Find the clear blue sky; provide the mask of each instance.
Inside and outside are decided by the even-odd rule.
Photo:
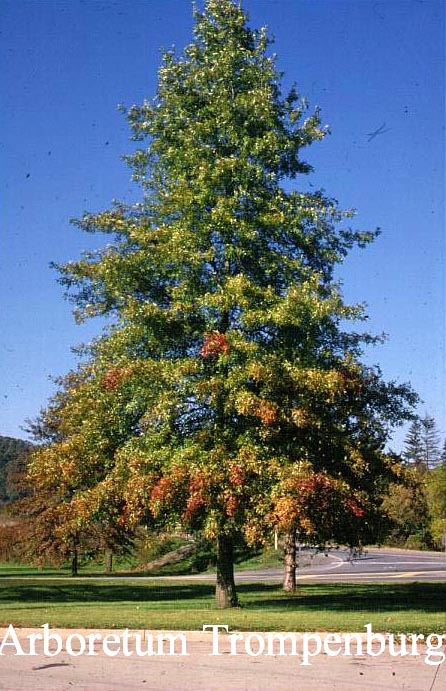
[[[182,48],[191,38],[192,17],[190,0],[0,0],[0,85],[2,98],[0,130],[1,196],[0,434],[23,437],[23,419],[35,416],[54,389],[49,376],[63,374],[76,363],[70,347],[93,337],[100,325],[76,326],[49,263],[75,259],[94,241],[69,225],[69,218],[107,208],[113,198],[132,200],[138,193],[120,156],[132,149],[125,119],[115,110],[118,103],[130,105],[154,94],[161,46]],[[333,135],[311,149],[308,156],[316,171],[309,180],[346,206],[358,208],[357,227],[382,228],[383,234],[372,248],[352,254],[340,272],[348,300],[368,302],[369,330],[388,333],[389,342],[368,352],[367,360],[380,364],[387,379],[411,382],[425,402],[419,408],[434,415],[443,436],[446,432],[445,389],[444,98],[444,2],[438,0],[244,0],[253,27],[267,25],[274,37],[279,67],[285,72],[284,87],[295,81],[311,105],[319,105]],[[400,449],[404,432],[395,435],[394,447]]]

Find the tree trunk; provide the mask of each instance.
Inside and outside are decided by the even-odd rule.
[[[71,575],[73,576],[77,576],[78,574],[78,549],[76,544],[73,549],[71,564]]]
[[[108,550],[105,555],[105,568],[107,573],[112,573],[113,569],[113,552],[110,550]]]
[[[237,597],[234,576],[233,549],[233,543],[231,538],[223,534],[219,534],[217,538],[217,578],[215,602],[216,602],[216,607],[221,608],[238,607],[239,603]]]
[[[291,592],[296,590],[296,530],[291,530],[285,535],[284,558],[284,574],[283,589],[286,591]]]

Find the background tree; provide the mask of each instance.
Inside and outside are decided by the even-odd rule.
[[[445,438],[441,453],[440,458],[440,459],[442,466],[446,467],[446,440]]]
[[[124,525],[185,526],[215,540],[217,547],[217,605],[238,605],[233,572],[233,545],[241,537],[254,543],[269,529],[274,497],[286,489],[287,476],[303,463],[335,489],[366,494],[374,489],[383,466],[378,454],[391,425],[406,417],[414,398],[407,387],[383,383],[379,370],[359,363],[363,345],[377,340],[342,328],[345,322],[365,319],[363,307],[346,305],[332,274],[353,246],[366,246],[377,234],[350,230],[351,211],[344,212],[322,192],[300,192],[289,183],[312,169],[301,157],[301,150],[326,136],[317,111],[306,116],[306,106],[294,88],[286,98],[280,92],[280,76],[267,52],[266,31],[251,31],[241,7],[230,0],[207,0],[204,13],[195,11],[194,41],[180,56],[165,52],[155,99],[126,112],[135,140],[147,143],[126,159],[143,191],[141,202],[132,206],[116,203],[109,211],[86,215],[76,223],[85,232],[109,233],[113,240],[104,248],[58,268],[79,320],[107,314],[113,325],[85,351],[79,370],[66,376],[48,410],[52,432],[47,444],[35,454],[29,475],[39,486],[58,476],[68,508],[82,523],[98,519],[115,495]]]
[[[293,529],[302,541],[320,544],[329,541],[355,546],[383,540],[388,524],[383,502],[389,484],[399,484],[401,476],[401,459],[383,452],[391,428],[404,414],[401,389],[390,384],[385,385],[376,374],[358,364],[355,371],[340,368],[344,376],[350,371],[346,384],[327,400],[323,387],[306,398],[306,407],[300,411],[305,414],[305,424],[301,419],[298,431],[289,429],[287,437],[291,447],[282,463],[280,479],[274,490],[274,496],[279,498],[280,510],[272,513],[276,520],[276,528],[281,532],[293,525],[293,516],[300,516]],[[307,489],[319,476],[332,498],[325,500],[326,518],[314,520],[315,509],[301,490],[302,470],[306,466],[303,481]],[[295,589],[295,542],[294,535],[288,533],[286,537],[284,587],[289,590]],[[313,500],[318,502],[318,491]],[[307,525],[312,525],[311,531],[307,531]]]
[[[439,434],[435,419],[426,413],[420,421],[421,425],[421,439],[423,450],[423,461],[426,468],[430,469],[435,467],[438,463],[440,459],[440,445]]]
[[[430,518],[430,531],[438,549],[442,547],[441,543],[442,535],[446,533],[446,467],[440,464],[430,473],[427,479],[426,494]]]
[[[69,392],[73,393],[79,386],[80,380],[77,374],[71,373],[64,378],[58,379],[59,389],[47,408],[34,420],[27,420],[27,431],[34,441],[34,466],[30,477],[26,466],[15,476],[15,486],[19,497],[10,507],[10,514],[20,520],[16,552],[16,556],[41,566],[46,563],[57,566],[69,561],[72,575],[77,575],[81,563],[104,555],[108,571],[112,569],[112,555],[123,556],[130,552],[134,543],[134,533],[122,519],[122,499],[118,498],[116,492],[109,491],[107,503],[93,515],[81,492],[89,486],[80,466],[76,469],[73,465],[68,469],[54,463],[49,451],[55,443],[66,444],[69,436],[60,412],[68,401]],[[37,466],[35,462],[37,458],[46,453],[47,463]],[[94,402],[87,398],[83,403],[93,407]],[[84,410],[76,403],[79,415]]]
[[[27,462],[27,458],[32,447],[30,443],[23,440],[4,436],[0,436],[0,507],[9,503],[17,498],[18,494],[16,483],[16,479],[18,475],[23,474]]]
[[[440,444],[439,435],[435,419],[427,413],[421,418],[418,417],[412,422],[405,440],[405,446],[404,457],[408,463],[415,465],[417,468],[427,470],[436,466],[440,461]]]
[[[430,530],[430,509],[426,489],[427,477],[425,473],[420,473],[416,467],[411,467],[404,470],[403,475],[398,483],[390,483],[383,501],[383,508],[391,523],[391,528],[387,537],[390,543],[402,547],[416,549],[427,549],[433,546]]]
[[[296,589],[296,541],[307,543],[321,547],[330,542],[352,546],[367,544],[372,540],[377,541],[379,527],[382,535],[385,528],[385,515],[380,506],[374,506],[372,501],[377,499],[358,489],[354,490],[345,480],[335,479],[324,472],[314,472],[310,466],[296,464],[289,469],[288,477],[282,482],[273,502],[272,523],[285,533],[285,563],[283,588],[289,592]]]
[[[405,447],[403,455],[406,462],[419,468],[424,466],[424,449],[422,439],[422,428],[420,419],[418,417],[412,421],[405,439]]]
[[[64,493],[55,477],[52,486],[46,481],[38,486],[32,486],[27,482],[21,485],[24,496],[14,502],[9,508],[10,515],[16,519],[14,537],[14,557],[28,563],[33,563],[41,567],[45,565],[60,566],[68,562],[73,576],[78,575],[81,564],[101,556],[105,557],[107,570],[112,570],[110,554],[125,555],[129,554],[133,546],[134,533],[120,519],[110,495],[107,513],[103,511],[100,515],[90,516],[84,508],[82,498]]]

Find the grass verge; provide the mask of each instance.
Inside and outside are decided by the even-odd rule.
[[[378,584],[302,584],[296,594],[286,594],[276,585],[257,583],[239,584],[238,591],[243,608],[219,611],[213,607],[214,587],[212,583],[184,581],[175,583],[171,582],[109,579],[102,581],[79,581],[61,578],[43,579],[28,578],[24,579],[2,578],[0,596],[0,626],[38,627],[47,622],[51,627],[78,628],[133,628],[179,630],[201,630],[203,623],[225,623],[232,629],[266,631],[362,631],[367,623],[371,623],[376,631],[419,633],[446,633],[446,583]]]

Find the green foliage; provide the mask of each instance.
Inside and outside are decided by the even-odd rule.
[[[390,519],[392,527],[387,538],[390,544],[394,544],[411,549],[441,549],[441,539],[446,530],[446,467],[438,466],[432,470],[428,470],[423,466],[415,466],[405,469],[399,483],[392,483],[388,488],[383,501],[383,509]]]
[[[0,505],[4,505],[16,499],[18,495],[18,489],[15,484],[17,474],[24,469],[27,454],[31,448],[31,444],[23,440],[4,436],[0,436]]]
[[[217,558],[215,542],[207,539],[199,534],[195,541],[196,549],[189,561],[189,566],[190,570],[189,573],[202,572],[210,568],[214,568],[217,562]]]
[[[430,532],[426,529],[422,529],[416,533],[409,535],[403,545],[404,548],[412,550],[424,550],[429,549],[432,545],[432,538]]]
[[[389,518],[393,527],[388,538],[388,543],[411,549],[426,549],[432,546],[432,541],[428,530],[429,522],[429,508],[426,496],[426,478],[424,474],[412,468],[406,470],[401,482],[390,484],[383,502],[383,508]]]
[[[426,494],[429,507],[430,521],[430,531],[438,549],[442,547],[441,543],[442,535],[446,533],[446,466],[437,466],[429,475],[427,479]]]
[[[406,447],[404,456],[409,469],[405,476],[406,483],[399,487],[391,485],[383,505],[389,513],[394,525],[390,540],[412,549],[441,548],[442,535],[446,532],[446,466],[442,463],[439,448],[439,437],[435,420],[427,414],[422,418],[416,418],[412,423],[406,438]]]

